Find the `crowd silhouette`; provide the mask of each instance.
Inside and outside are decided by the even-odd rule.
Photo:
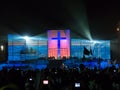
[[[21,68],[14,68],[16,67],[8,68],[10,69],[4,67],[0,72],[0,90],[120,90],[120,68],[116,68],[114,65],[101,70],[102,69],[98,69],[95,67],[94,69],[90,69],[86,67],[82,64],[81,63],[79,67],[68,68],[70,67],[59,67],[50,69],[50,68],[43,69],[39,70],[21,70]]]

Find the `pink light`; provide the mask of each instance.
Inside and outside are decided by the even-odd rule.
[[[48,45],[48,57],[55,57],[56,60],[57,58],[57,40],[49,40],[50,43]]]
[[[48,84],[48,80],[43,80],[43,84],[46,85]]]
[[[54,56],[56,60],[60,54],[60,56],[61,58],[65,56],[65,57],[69,57],[70,55],[70,35],[68,31],[66,33],[66,30],[58,30],[59,31],[56,30],[52,30],[48,31],[48,57],[50,57]],[[58,35],[58,31],[61,33],[59,34],[60,36],[59,35],[60,39],[59,37],[60,42],[59,43],[61,44],[58,44],[58,40],[57,39]],[[59,45],[61,46],[58,46]]]

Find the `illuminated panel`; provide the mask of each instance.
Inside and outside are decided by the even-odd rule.
[[[61,37],[65,37],[66,35],[66,39],[63,39],[60,41],[61,45],[60,43],[61,50],[60,54],[62,59],[64,56],[68,58],[69,56],[70,58],[70,34],[69,30],[65,30],[67,31],[61,31]]]
[[[108,40],[99,40],[95,41],[85,40],[75,39],[71,39],[71,57],[78,57],[79,59],[83,58],[84,55],[86,58],[92,58],[90,57],[95,58],[101,58],[105,60],[106,58],[107,60],[110,59],[110,41]],[[92,54],[90,53],[89,55],[85,55],[84,52],[84,47],[90,52],[91,49]]]
[[[48,54],[49,52],[48,57],[53,57],[57,58],[57,53],[58,55],[57,48],[57,40],[50,40],[48,41],[52,44],[48,44],[49,49],[48,50]]]
[[[48,49],[47,51],[47,39],[43,38],[44,39],[39,39],[42,37],[38,36],[37,38],[31,37],[30,40],[25,40],[23,37],[23,36],[13,34],[9,34],[8,37],[8,60],[11,61],[27,60],[36,59],[40,59],[41,57],[45,57],[49,56],[47,54]]]
[[[69,57],[70,55],[70,37],[69,39],[70,35],[69,30],[49,30],[48,33],[48,57],[55,57],[55,59],[62,58],[64,57],[62,56],[66,57]]]

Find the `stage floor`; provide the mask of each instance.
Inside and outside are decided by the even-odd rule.
[[[18,68],[20,68],[25,70],[32,69],[30,70],[40,69],[44,69],[48,67],[48,68],[53,67],[59,67],[61,66],[59,65],[64,63],[65,66],[70,68],[77,67],[79,68],[80,64],[84,64],[85,66],[86,67],[90,69],[94,69],[95,67],[99,68],[99,65],[97,61],[85,61],[83,62],[79,60],[78,61],[74,60],[61,60],[63,61],[59,60],[54,61],[56,60],[49,61],[51,60],[39,60],[37,61],[26,61],[22,62],[18,61],[17,63],[17,61],[13,62],[12,60],[12,62],[8,62],[2,63],[0,64],[0,68],[1,70],[4,66],[5,67],[9,69],[13,67]],[[109,61],[101,61],[100,66],[101,69],[108,67],[109,67],[112,65],[107,62]],[[116,67],[119,67],[119,64],[116,64]],[[58,61],[57,63],[55,62]]]

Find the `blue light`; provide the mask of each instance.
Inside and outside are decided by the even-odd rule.
[[[8,61],[16,61],[25,60],[36,59],[40,58],[44,55],[45,56],[47,56],[47,39],[41,40],[39,40],[40,37],[32,39],[34,38],[30,37],[27,36],[23,37],[22,37],[15,34],[9,34],[8,37]],[[29,53],[31,52],[31,47],[33,52],[34,53]],[[37,38],[37,42],[36,40]],[[26,44],[27,42],[27,46]]]
[[[92,55],[85,55],[86,58],[99,58],[100,57],[102,59],[106,60],[110,60],[110,41],[108,40],[102,40],[94,41],[94,43],[90,43],[92,42],[88,40],[72,39],[71,42],[71,56],[76,57],[80,58],[79,59],[83,58],[84,53],[83,52],[84,48],[82,47],[86,47],[90,52],[90,48],[92,51]]]

